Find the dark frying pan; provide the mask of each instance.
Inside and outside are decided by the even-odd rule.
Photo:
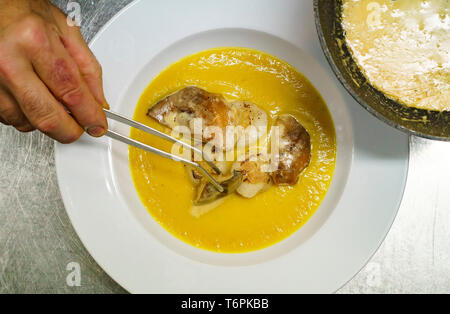
[[[315,17],[318,33],[323,50],[330,64],[338,78],[351,95],[368,111],[379,119],[396,128],[407,133],[431,139],[446,141],[450,141],[450,111],[441,112],[419,109],[408,107],[389,98],[370,84],[369,84],[352,57],[346,44],[341,20],[342,16],[341,12],[342,0],[314,0]]]

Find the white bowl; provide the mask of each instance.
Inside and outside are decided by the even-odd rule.
[[[79,236],[93,257],[116,281],[131,292],[178,293],[196,292],[203,293],[258,293],[333,292],[351,278],[365,264],[384,238],[392,223],[400,203],[407,174],[408,139],[405,135],[384,126],[364,112],[346,94],[334,78],[321,53],[314,29],[312,6],[308,1],[219,1],[172,1],[159,2],[137,1],[120,13],[97,36],[90,46],[104,67],[105,89],[113,110],[131,117],[139,97],[152,78],[172,63],[188,55],[205,49],[228,46],[247,47],[267,52],[288,62],[305,75],[321,93],[327,103],[336,126],[338,145],[336,171],[327,196],[314,216],[299,231],[280,243],[263,250],[242,254],[219,254],[195,248],[175,238],[153,220],[139,199],[130,175],[127,147],[121,143],[84,137],[78,143],[68,146],[56,145],[56,159],[59,182],[66,209]],[[112,122],[110,128],[128,135],[130,129]]]

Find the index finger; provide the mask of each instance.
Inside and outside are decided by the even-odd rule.
[[[79,124],[92,136],[99,137],[105,134],[108,127],[106,117],[101,106],[96,100],[83,78],[77,65],[68,53],[59,38],[57,31],[49,26],[48,33],[48,46],[44,45],[39,48],[38,53],[33,53],[29,57],[36,72],[55,97],[65,105],[70,111]]]
[[[15,78],[14,82],[10,82],[9,86],[11,91],[18,102],[23,112],[32,125],[47,135],[62,143],[71,143],[77,140],[83,133],[83,131],[74,119],[66,112],[61,104],[57,102],[47,88],[32,70],[31,67],[20,71],[20,77]]]
[[[84,79],[97,101],[105,108],[110,108],[104,95],[102,72],[102,68],[98,61],[83,38],[79,27],[75,26],[68,26],[66,15],[61,12],[59,8],[53,7],[55,20],[61,33],[61,41],[70,55],[77,64]]]

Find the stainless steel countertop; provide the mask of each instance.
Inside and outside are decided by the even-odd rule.
[[[83,246],[73,229],[64,208],[57,184],[53,152],[54,145],[52,141],[39,133],[21,134],[9,127],[0,126],[0,293],[121,293],[125,292],[98,266]],[[437,142],[411,137],[410,144],[411,149],[409,175],[403,201],[396,220],[385,241],[366,267],[339,291],[339,293],[450,293],[450,227],[450,184],[450,143]],[[82,30],[86,40],[90,40],[100,28],[118,11],[132,0],[94,1],[81,0],[83,21]],[[69,272],[65,269],[70,262],[80,263],[81,271],[81,287],[69,287],[65,281]],[[52,1],[64,10],[70,0],[56,0]]]

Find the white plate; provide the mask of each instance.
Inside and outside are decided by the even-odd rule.
[[[321,52],[314,27],[312,1],[285,0],[281,1],[265,0],[190,1],[173,0],[169,1],[137,1],[123,10],[93,40],[91,47],[104,68],[105,91],[113,109],[131,117],[140,94],[155,75],[175,61],[194,52],[219,46],[242,46],[265,51],[287,61],[308,77],[324,97],[333,116],[338,136],[338,154],[335,176],[324,202],[307,224],[292,236],[278,244],[264,250],[245,254],[218,254],[197,249],[174,238],[153,220],[140,201],[132,183],[128,162],[127,146],[106,139],[94,140],[86,136],[74,145],[56,145],[56,164],[60,188],[68,214],[80,238],[90,253],[104,270],[128,291],[138,293],[333,293],[359,271],[382,242],[394,219],[403,194],[408,165],[408,137],[386,126],[362,110],[345,92],[334,77]],[[112,122],[111,128],[128,134],[129,130]]]

